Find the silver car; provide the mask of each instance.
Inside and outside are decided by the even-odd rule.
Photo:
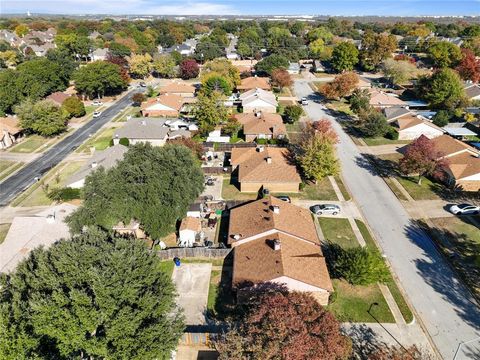
[[[334,204],[319,204],[311,207],[310,209],[313,214],[318,215],[328,214],[329,215],[335,215],[339,214],[341,210],[339,206]]]
[[[480,213],[480,207],[469,204],[461,204],[457,205],[453,205],[449,208],[450,212],[456,215],[475,215]]]

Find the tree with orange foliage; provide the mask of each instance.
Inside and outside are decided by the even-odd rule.
[[[346,72],[346,73],[336,76],[334,80],[324,85],[320,90],[320,91],[326,98],[331,99],[336,99],[344,97],[350,94],[356,87],[359,81],[358,77],[355,73],[351,72]]]
[[[282,68],[277,68],[272,71],[271,77],[273,85],[278,87],[281,89],[292,86],[293,82],[291,76],[288,72],[288,71]]]
[[[480,82],[480,60],[476,59],[475,55],[473,51],[469,49],[462,49],[462,59],[456,69],[460,75],[464,80],[470,80],[474,82]]]

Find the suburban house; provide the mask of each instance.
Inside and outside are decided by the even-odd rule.
[[[443,135],[445,132],[443,129],[435,125],[431,122],[418,116],[411,115],[405,115],[394,120],[390,122],[393,127],[397,129],[399,136],[399,140],[414,140],[423,135],[430,139]]]
[[[233,262],[232,285],[237,291],[237,295],[239,299],[247,297],[249,292],[258,284],[269,282],[284,285],[291,291],[309,292],[321,304],[326,306],[333,288],[312,217],[308,210],[283,201],[272,196],[270,196],[232,209],[230,213],[228,243],[233,249]]]
[[[56,104],[56,105],[61,106],[64,101],[71,96],[62,92],[55,92],[46,97],[46,99],[51,101]]]
[[[24,48],[24,53],[28,55],[28,49],[30,49],[36,56],[41,57],[46,56],[48,50],[56,48],[55,44],[51,43],[44,43],[46,44],[39,45],[33,44],[29,45]]]
[[[62,238],[68,238],[70,234],[68,226],[63,220],[74,211],[77,207],[68,203],[65,203],[46,209],[34,215],[22,216],[18,216],[14,218],[4,241],[0,246],[0,272],[8,272],[14,269],[19,262],[28,256],[31,250],[41,245],[47,247],[51,245]],[[7,247],[10,251],[4,251]]]
[[[252,77],[248,77],[241,80],[241,84],[237,86],[237,90],[242,91],[246,91],[254,89],[256,89],[271,90],[271,86],[270,83],[269,78],[265,77],[260,77],[254,76]]]
[[[282,117],[278,114],[265,113],[261,112],[255,113],[244,113],[235,115],[235,117],[239,123],[243,125],[243,133],[247,142],[252,142],[258,139],[284,139],[287,135],[287,131],[285,125],[283,124]]]
[[[245,192],[257,192],[265,188],[272,192],[285,192],[290,193],[299,192],[299,186],[301,182],[301,178],[296,167],[289,158],[289,150],[285,148],[269,147],[259,146],[255,148],[232,148],[230,163],[237,175],[238,181],[240,185],[240,191]]]
[[[182,220],[180,225],[178,242],[179,246],[186,247],[192,247],[196,241],[197,237],[201,231],[201,222],[200,218],[188,216]]]
[[[142,103],[141,107],[142,115],[145,117],[152,117],[161,116],[178,117],[181,110],[185,103],[184,98],[178,95],[172,94],[164,94],[154,98],[150,99],[143,103]]]
[[[447,183],[465,191],[480,191],[480,152],[471,146],[448,135],[443,135],[432,140],[437,151],[441,152],[444,157],[448,160],[448,168],[447,172],[448,178]]]
[[[275,96],[272,92],[264,90],[259,88],[255,88],[244,93],[240,95],[240,99],[242,104],[244,114],[245,113],[255,113],[259,112],[270,113],[276,113],[277,111],[278,103]]]
[[[67,180],[66,186],[72,188],[82,188],[85,182],[85,178],[92,172],[96,169],[101,166],[106,170],[111,168],[115,166],[118,161],[122,160],[125,153],[128,149],[126,146],[119,144],[106,148],[104,151],[96,151],[93,155],[83,167],[82,167]]]
[[[192,85],[184,82],[174,81],[165,86],[160,89],[160,94],[162,95],[167,94],[171,94],[176,95],[182,97],[189,97],[191,98],[195,96],[195,94],[196,88]]]
[[[468,99],[471,100],[480,100],[480,86],[477,84],[470,83],[465,86],[465,93]]]
[[[411,111],[407,108],[403,107],[391,107],[389,108],[385,108],[384,107],[383,112],[386,118],[389,123],[395,120],[404,116],[408,116],[412,115]]]
[[[0,117],[0,149],[4,149],[8,148],[13,145],[23,136],[23,132],[19,125],[19,120],[15,117]]]
[[[101,48],[97,49],[92,52],[90,58],[91,56],[92,61],[102,61],[106,60],[109,50],[108,48]]]
[[[152,146],[163,146],[168,139],[172,139],[191,136],[191,132],[182,128],[177,130],[171,129],[167,122],[167,119],[157,118],[130,118],[124,126],[116,130],[113,136],[113,141],[114,145],[119,144],[120,139],[124,138],[128,139],[130,145],[149,142]]]
[[[396,107],[405,107],[409,105],[397,96],[397,95],[389,93],[376,89],[371,88],[373,89],[369,89],[370,97],[370,105],[377,108]]]
[[[325,68],[320,60],[314,60],[313,65],[313,71],[316,72],[325,72]]]

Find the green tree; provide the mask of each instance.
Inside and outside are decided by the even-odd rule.
[[[388,130],[389,126],[385,116],[380,112],[373,109],[364,115],[362,130],[361,128],[363,134],[368,137],[373,137],[384,136]]]
[[[72,238],[60,240],[48,248],[36,247],[26,259],[19,263],[15,271],[1,278],[0,316],[2,323],[0,330],[0,359],[99,359],[104,358],[127,359],[167,359],[176,347],[184,327],[182,317],[175,304],[175,290],[169,275],[163,270],[159,259],[155,254],[148,251],[144,244],[130,239],[110,237],[106,232],[93,229]]]
[[[284,111],[284,115],[288,123],[296,123],[304,113],[304,111],[302,107],[298,105],[289,105],[285,107]]]
[[[217,93],[214,92],[209,96],[202,94],[199,95],[197,103],[194,106],[193,113],[196,119],[200,129],[203,134],[206,134],[213,130],[219,124],[227,121],[228,117],[228,111],[222,101],[221,96]]]
[[[118,65],[102,61],[97,61],[88,64],[78,69],[74,74],[75,86],[78,92],[86,95],[90,97],[101,96],[118,93],[124,89],[127,84],[122,77],[121,71]]]
[[[362,40],[362,45],[360,53],[360,61],[363,68],[370,71],[376,69],[380,65],[382,61],[390,57],[397,47],[397,41],[394,35],[377,34],[370,30],[366,30]]]
[[[203,175],[198,162],[187,147],[175,145],[167,145],[163,147],[154,147],[147,143],[130,146],[122,161],[118,162],[116,166],[106,171],[101,167],[86,178],[84,189],[84,201],[83,206],[70,216],[67,221],[73,233],[80,233],[85,226],[100,226],[108,231],[120,221],[128,223],[133,219],[139,221],[144,231],[153,239],[158,239],[175,231],[176,220],[183,218],[188,208],[199,195],[203,189],[204,183]]]
[[[391,83],[396,84],[403,84],[409,80],[415,77],[418,71],[415,65],[408,61],[402,60],[399,61],[391,59],[387,59],[382,63],[382,68],[384,75],[388,78]]]
[[[15,30],[16,35],[22,38],[29,33],[29,28],[24,24],[20,24],[16,26],[14,32]]]
[[[338,160],[336,158],[334,146],[331,142],[324,137],[320,136],[312,136],[301,145],[301,154],[298,158],[299,164],[302,169],[304,174],[307,179],[313,179],[316,181],[320,180],[328,176],[333,176],[338,175],[340,169]]]
[[[308,40],[308,41],[312,42],[319,39],[323,40],[326,43],[330,43],[333,39],[333,34],[325,27],[321,26],[319,27],[314,29],[308,32],[307,36]]]
[[[233,65],[230,60],[226,59],[215,59],[205,63],[202,68],[202,81],[204,75],[207,76],[211,73],[215,73],[222,76],[228,80],[229,84],[232,89],[241,83],[240,74],[238,68]]]
[[[176,64],[175,60],[171,55],[167,54],[163,55],[161,55],[153,61],[153,69],[158,76],[164,78],[171,78],[175,77],[177,72],[176,69]]]
[[[238,132],[242,129],[243,125],[235,118],[229,118],[228,122],[227,122],[223,128],[223,131],[227,134],[234,138],[238,137]]]
[[[353,112],[357,114],[368,111],[370,108],[370,95],[367,89],[357,89],[355,90],[354,90],[350,98],[349,99],[350,107]]]
[[[316,39],[309,44],[309,49],[312,56],[313,57],[318,59],[325,50],[325,44],[323,40],[321,39]]]
[[[79,98],[75,96],[68,97],[70,98],[65,99],[61,106],[63,110],[65,110],[68,115],[69,118],[73,117],[77,117],[77,118],[85,115],[86,113],[84,104]]]
[[[331,62],[334,69],[338,72],[348,71],[352,70],[359,60],[358,56],[359,52],[353,43],[347,42],[342,42],[335,46],[333,50],[332,55]]]
[[[224,52],[222,48],[217,44],[213,42],[206,40],[208,41],[203,41],[198,44],[195,50],[194,58],[199,62],[203,62],[215,59],[224,56]]]
[[[214,73],[210,73],[202,82],[202,91],[205,95],[210,96],[213,92],[217,92],[227,96],[231,95],[232,91],[231,87],[228,81],[225,77],[218,75]]]
[[[429,105],[436,109],[443,109],[452,110],[462,106],[466,101],[466,97],[462,82],[457,72],[449,68],[445,68],[436,72],[430,77],[425,77],[420,79],[417,85],[417,93],[431,104]]]
[[[115,42],[111,42],[109,45],[109,53],[114,57],[126,57],[131,55],[131,51],[130,48],[123,44]]]
[[[285,56],[273,54],[273,55],[268,56],[263,59],[256,64],[255,67],[256,71],[270,75],[274,69],[283,68],[288,68],[289,64],[288,60]]]
[[[70,80],[74,71],[77,66],[76,62],[73,60],[68,52],[57,49],[51,49],[47,51],[46,58],[51,61],[57,64],[61,69],[61,73],[59,74],[62,79],[66,79]]]
[[[442,67],[440,68],[448,67],[452,67],[458,64],[458,63],[462,58],[462,56],[460,48],[454,44],[446,41],[440,41],[434,43],[428,47],[427,51],[430,58],[436,67]]]
[[[26,100],[15,107],[15,112],[18,116],[20,120],[20,125],[23,129],[45,136],[51,136],[60,133],[66,129],[66,118],[64,113],[60,107],[48,100],[43,100],[35,103],[31,100]]]
[[[343,249],[337,245],[331,245],[329,249],[329,261],[332,269],[336,277],[341,277],[353,285],[367,285],[379,282],[384,282],[388,280],[390,276],[389,271],[385,263],[380,254],[377,250],[373,250],[366,248],[353,248]]]
[[[141,78],[145,78],[150,73],[152,66],[152,57],[148,54],[143,55],[141,54],[133,54],[129,59],[130,73],[135,76]]]
[[[452,115],[449,111],[443,110],[439,110],[433,117],[432,119],[434,124],[437,126],[442,127],[447,126],[450,121],[452,117]]]
[[[7,113],[10,113],[15,105],[19,103],[23,98],[24,96],[17,85],[18,81],[17,78],[20,74],[16,71],[10,69],[0,70],[0,115],[3,116]]]

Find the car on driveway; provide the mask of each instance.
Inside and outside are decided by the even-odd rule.
[[[456,215],[475,215],[480,213],[480,207],[478,206],[473,205],[464,203],[465,204],[453,205],[449,208],[450,212]]]
[[[341,210],[339,206],[334,204],[318,204],[311,207],[310,208],[311,212],[316,215],[325,215],[323,214],[330,215],[335,215],[339,214]]]
[[[102,113],[99,111],[95,111],[93,114],[93,118],[97,118],[101,116]]]
[[[95,106],[99,106],[103,105],[103,102],[99,101],[100,100],[96,100],[92,102],[92,105]]]
[[[291,203],[291,200],[289,196],[283,195],[279,195],[281,196],[275,196],[279,199],[285,202],[290,203]]]

